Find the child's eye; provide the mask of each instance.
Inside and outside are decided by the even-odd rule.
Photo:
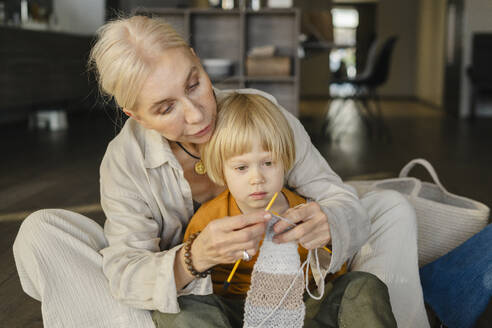
[[[272,166],[273,164],[273,162],[271,161],[266,161],[264,164],[267,166]]]
[[[236,170],[241,171],[243,171],[247,169],[247,166],[245,165],[240,166],[236,167]]]

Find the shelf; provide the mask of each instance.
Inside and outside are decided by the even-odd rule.
[[[222,58],[232,60],[234,64],[233,74],[241,74],[241,63],[242,59],[241,46],[241,40],[238,36],[241,30],[240,21],[237,17],[228,15],[220,16],[215,16],[194,14],[190,16],[190,40],[193,47],[199,57],[203,59],[208,58]]]
[[[190,14],[194,14],[213,15],[238,15],[242,12],[238,9],[233,9],[227,10],[211,8],[194,8],[196,9],[191,9],[189,10]]]
[[[216,77],[210,76],[211,81],[214,82],[220,82],[235,83],[239,83],[243,81],[243,78],[242,78],[238,76],[234,76]]]
[[[336,44],[332,42],[318,41],[314,42],[307,42],[301,43],[301,46],[306,49],[341,49],[354,48],[357,46],[353,45],[341,44]]]
[[[242,76],[244,77],[239,76],[235,76],[217,77],[210,76],[211,82],[282,82],[291,83],[296,81],[296,76]]]
[[[185,9],[173,8],[164,8],[142,7],[137,7],[131,11],[132,16],[133,15],[151,15],[149,14],[156,15],[171,15],[175,14],[178,15],[182,15],[185,13]]]
[[[245,76],[245,78],[244,78],[246,82],[293,82],[297,81],[295,76]]]
[[[256,15],[254,14],[261,15],[265,14],[268,15],[295,15],[300,10],[296,8],[278,8],[280,9],[272,8],[263,8],[265,9],[257,10],[248,9],[244,12],[246,12],[246,14],[250,14]]]
[[[178,30],[194,49],[200,58],[222,58],[232,60],[234,65],[231,77],[211,77],[214,86],[223,89],[229,89],[250,87],[259,89],[269,93],[277,99],[281,105],[297,116],[299,100],[299,84],[300,66],[297,54],[299,45],[300,23],[300,10],[292,8],[282,9],[241,10],[237,9],[229,10],[200,8],[180,9],[156,8],[143,8],[136,12],[162,18]],[[251,48],[272,45],[276,47],[278,56],[289,56],[291,60],[291,76],[246,76],[246,57]]]
[[[167,15],[170,14],[183,14],[187,13],[192,14],[215,15],[237,15],[243,13],[250,15],[295,15],[300,9],[294,8],[264,8],[260,10],[254,10],[250,9],[242,10],[236,8],[234,9],[227,10],[215,8],[191,8],[187,9],[179,8],[161,8],[143,7],[139,7],[132,12],[135,14],[154,14],[158,15],[163,14]]]
[[[212,8],[195,8],[191,9],[169,8],[164,8],[142,7],[134,9],[133,14],[140,15],[144,14],[161,15],[174,15],[172,14],[180,15],[189,14],[212,15],[238,15],[242,12],[238,9],[225,10]]]

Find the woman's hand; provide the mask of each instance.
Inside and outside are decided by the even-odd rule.
[[[280,233],[283,231],[292,226],[287,222],[281,220],[274,225],[274,231],[278,234],[274,237],[273,241],[277,243],[283,243],[292,241],[296,241],[306,249],[313,249],[322,247],[328,244],[331,240],[330,230],[327,218],[325,214],[316,202],[310,202],[287,210],[282,216],[297,224],[297,226],[290,230]]]
[[[243,258],[243,251],[246,250],[251,257],[257,253],[259,244],[262,239],[266,229],[266,222],[272,218],[270,213],[263,211],[259,211],[251,214],[226,217],[210,222],[193,243],[192,248],[192,260],[196,270],[200,271],[204,271],[218,264],[231,263]]]

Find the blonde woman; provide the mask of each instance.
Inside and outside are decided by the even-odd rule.
[[[189,219],[200,204],[218,195],[224,189],[212,182],[203,171],[198,146],[210,139],[215,127],[216,99],[221,99],[228,92],[214,89],[196,54],[172,28],[161,20],[137,16],[110,22],[101,28],[89,59],[95,68],[102,91],[114,99],[123,112],[130,117],[116,138],[110,142],[100,167],[101,203],[107,219],[103,231],[95,222],[78,214],[62,210],[44,210],[33,213],[24,221],[14,244],[14,254],[23,289],[42,303],[44,327],[154,327],[148,309],[169,313],[179,313],[178,297],[187,294],[206,295],[212,292],[210,276],[200,277],[217,263],[230,263],[243,257],[245,252],[256,252],[270,215],[263,211],[216,220],[207,226],[194,241],[191,250],[194,270],[189,270],[185,262],[182,238]],[[372,193],[360,201],[352,189],[342,182],[311,143],[307,134],[298,120],[282,109],[293,131],[296,142],[296,157],[293,167],[286,175],[286,183],[300,195],[315,201],[288,214],[288,218],[301,224],[279,238],[279,242],[297,241],[308,250],[331,243],[333,255],[322,268],[324,274],[336,272],[350,258],[351,270],[372,272],[388,285],[392,305],[399,327],[427,327],[417,266],[415,215],[411,207],[397,193]],[[247,89],[238,92],[261,94],[276,104],[275,98],[259,91]],[[277,229],[283,230],[287,227],[279,221]]]

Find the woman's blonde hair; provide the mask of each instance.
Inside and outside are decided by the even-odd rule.
[[[229,158],[249,152],[252,148],[252,140],[258,137],[264,150],[272,153],[273,160],[281,162],[286,173],[291,167],[295,159],[295,147],[293,133],[286,119],[277,106],[264,97],[256,94],[231,93],[219,102],[216,126],[214,133],[209,141],[200,147],[201,157],[208,174],[212,181],[219,185],[225,185],[223,170],[223,164]]]
[[[166,49],[178,47],[189,47],[188,43],[183,39],[173,27],[162,20],[143,16],[134,16],[129,18],[120,18],[104,25],[97,31],[97,40],[91,51],[89,59],[89,68],[94,70],[100,89],[102,93],[114,98],[119,106],[132,111],[136,106],[137,98],[146,79],[149,75],[156,60],[161,57]]]

